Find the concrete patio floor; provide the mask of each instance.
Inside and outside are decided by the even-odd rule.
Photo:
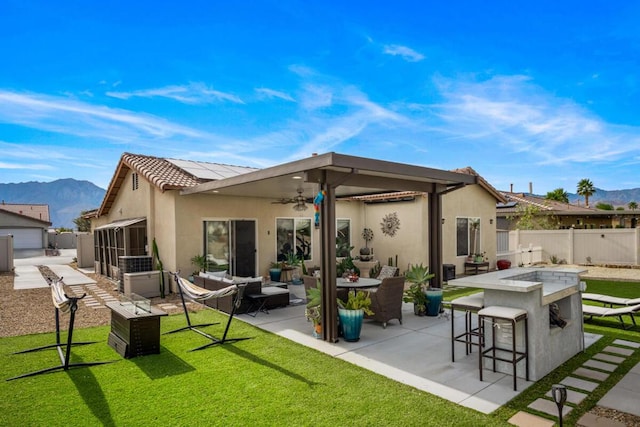
[[[518,391],[514,391],[512,376],[484,370],[484,381],[479,381],[477,349],[472,355],[465,356],[464,344],[456,342],[456,363],[451,362],[451,319],[446,317],[419,317],[414,315],[412,305],[403,303],[403,325],[392,319],[385,330],[381,324],[368,320],[364,322],[360,340],[356,342],[340,341],[336,343],[329,343],[311,336],[312,326],[304,317],[304,304],[270,310],[268,314],[260,312],[254,317],[242,313],[237,318],[265,330],[398,381],[466,407],[485,413],[492,412],[518,395],[532,384],[518,377]],[[455,314],[456,331],[464,328],[464,313],[458,310]],[[296,297],[304,299],[304,287],[290,285],[289,289]],[[589,346],[599,339],[599,335],[585,334],[585,346]]]

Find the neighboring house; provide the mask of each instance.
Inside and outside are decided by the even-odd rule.
[[[165,269],[187,276],[196,268],[190,261],[195,255],[206,254],[209,270],[226,270],[238,276],[266,275],[271,262],[275,261],[289,248],[305,258],[306,266],[322,266],[322,251],[331,251],[323,243],[323,226],[334,236],[340,235],[343,242],[354,247],[353,257],[365,243],[361,235],[366,226],[375,232],[369,246],[374,248],[374,257],[385,265],[390,257],[404,272],[410,262],[436,266],[433,271],[440,274],[442,264],[455,264],[461,271],[468,254],[478,251],[485,252],[495,267],[495,202],[504,202],[505,198],[470,168],[454,172],[431,169],[329,153],[261,170],[211,163],[169,159],[126,153],[121,158],[101,206],[92,218],[97,272],[114,278],[118,277],[118,256],[150,255],[154,238]],[[324,201],[318,205],[320,225],[316,223],[313,200],[318,201],[319,188],[325,191]],[[471,221],[479,223],[479,230],[471,233]],[[445,248],[441,255],[436,247]],[[327,181],[336,182],[328,187]]]
[[[553,222],[557,224],[557,228],[562,229],[572,228],[577,229],[635,228],[638,224],[638,219],[640,215],[640,211],[626,210],[603,210],[550,200],[527,193],[502,192],[506,199],[507,203],[499,203],[496,207],[496,214],[498,221],[498,229],[505,230],[513,230],[517,228],[517,214],[527,206],[534,206],[539,210],[539,214],[550,216]]]
[[[49,206],[45,204],[10,204],[3,201],[0,205],[0,235],[13,235],[13,243],[14,249],[43,249],[47,244],[47,230],[51,225],[49,213]]]

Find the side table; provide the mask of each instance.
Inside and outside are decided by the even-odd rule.
[[[152,306],[149,312],[141,310],[135,313],[129,310],[119,302],[110,302],[105,305],[111,310],[111,331],[108,338],[108,344],[118,352],[123,358],[131,358],[151,354],[158,354],[160,351],[160,317],[167,316],[167,313]]]
[[[465,274],[471,273],[476,275],[479,274],[480,270],[483,269],[485,273],[489,271],[489,262],[466,262],[464,263],[465,269]]]

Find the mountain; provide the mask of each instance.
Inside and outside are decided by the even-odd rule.
[[[589,197],[589,204],[591,207],[595,207],[596,203],[602,202],[603,203],[608,203],[616,207],[622,207],[627,208],[627,204],[633,201],[640,204],[640,188],[621,190],[613,190],[609,191],[596,188],[595,193]],[[584,197],[576,194],[568,193],[570,203],[584,205]]]
[[[23,204],[48,204],[53,227],[76,228],[73,220],[80,216],[81,211],[95,209],[99,207],[105,194],[105,190],[88,181],[80,181],[69,178],[56,180],[51,182],[33,182],[0,184],[0,199],[6,203]]]

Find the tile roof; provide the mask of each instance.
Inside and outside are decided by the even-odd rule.
[[[496,198],[500,202],[506,202],[505,198],[503,193],[499,191],[481,176],[480,176],[472,167],[468,166],[466,167],[452,170],[452,172],[462,173],[478,177],[478,184],[486,190]]]
[[[204,173],[203,177],[195,175],[200,171],[222,170],[228,175],[237,175],[255,170],[254,168],[223,165],[215,163],[176,160],[124,152],[121,158],[107,190],[101,206],[97,212],[97,216],[107,214],[116,197],[129,170],[135,171],[163,192],[169,190],[178,190],[214,180]],[[193,170],[195,173],[188,172]]]
[[[180,189],[196,185],[202,182],[192,175],[165,159],[151,156],[147,156],[128,153],[124,153],[121,160],[124,163],[131,169],[137,172],[143,176],[150,182],[157,187],[163,192],[170,189]]]
[[[535,206],[543,211],[564,212],[589,213],[598,212],[597,209],[551,200],[525,193],[521,193],[501,192],[509,202],[515,202],[515,204],[510,204],[506,206],[497,206],[499,213],[514,213],[518,211],[518,204],[522,205],[523,204]]]
[[[354,196],[343,198],[345,199],[363,201],[365,202],[370,201],[388,201],[395,200],[412,199],[418,196],[426,194],[427,193],[412,191],[398,191],[400,192],[395,192],[376,194],[358,196]]]
[[[4,202],[0,204],[0,209],[5,211],[24,216],[41,221],[50,223],[49,205],[45,204],[12,204]]]

